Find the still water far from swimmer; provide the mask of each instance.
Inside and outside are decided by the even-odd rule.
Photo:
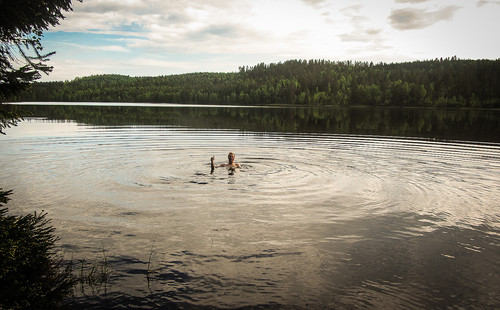
[[[407,309],[442,308],[468,308],[491,309],[500,303],[500,204],[500,146],[497,142],[454,141],[374,135],[245,130],[216,127],[198,127],[175,124],[146,125],[134,124],[88,124],[91,122],[31,118],[8,130],[6,137],[0,137],[2,188],[14,190],[7,207],[15,214],[46,210],[61,240],[58,244],[68,258],[100,261],[104,249],[112,272],[106,290],[78,292],[73,304],[82,308],[114,307],[155,308],[163,305],[224,308],[255,307],[314,309],[402,308]],[[223,160],[229,151],[237,156]],[[228,174],[227,164],[237,172]]]

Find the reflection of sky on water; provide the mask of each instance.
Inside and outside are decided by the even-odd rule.
[[[66,188],[76,196],[86,199],[90,193],[100,195],[95,202],[115,203],[132,208],[140,207],[143,201],[149,201],[147,208],[161,208],[164,197],[174,196],[173,204],[183,207],[186,198],[196,203],[213,202],[225,203],[227,196],[232,203],[298,206],[302,207],[304,202],[316,204],[318,217],[322,217],[333,201],[346,206],[346,212],[335,211],[332,217],[338,220],[361,216],[367,211],[373,214],[410,211],[422,214],[440,214],[441,225],[476,225],[491,216],[495,225],[498,184],[498,147],[494,145],[481,145],[398,139],[386,139],[368,136],[304,135],[268,133],[263,135],[229,130],[196,130],[183,127],[137,126],[102,127],[85,126],[74,122],[56,122],[39,119],[30,119],[10,129],[2,141],[10,145],[3,151],[14,158],[26,158],[12,164],[28,174],[44,172],[32,178],[50,179],[61,188]],[[225,159],[226,149],[237,151],[238,160],[247,163],[233,178],[219,168],[214,174],[208,174],[206,157],[214,153],[221,154],[216,157]],[[71,174],[76,175],[78,179],[72,179]]]
[[[0,172],[8,182],[0,186],[15,190],[9,206],[14,214],[46,209],[57,229],[64,247],[81,256],[91,256],[104,247],[115,264],[114,281],[108,290],[117,299],[128,297],[145,297],[147,302],[173,300],[197,304],[230,307],[275,303],[285,305],[328,307],[332,304],[381,307],[437,308],[452,305],[466,307],[478,304],[488,306],[498,303],[498,273],[500,165],[499,147],[494,144],[457,143],[370,136],[276,133],[160,126],[90,126],[69,122],[54,122],[33,118],[8,131],[1,140]],[[223,167],[210,174],[209,158],[213,155],[220,161],[225,159],[228,151],[233,151],[243,168],[231,176]],[[144,271],[152,247],[154,251],[153,281],[148,294]]]
[[[27,118],[17,126],[14,126],[6,130],[6,135],[1,138],[6,139],[36,137],[55,137],[71,135],[72,136],[78,132],[78,125],[75,121],[54,120],[50,120],[43,118]]]

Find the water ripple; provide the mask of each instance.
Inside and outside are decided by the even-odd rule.
[[[486,306],[499,302],[498,298],[487,293],[500,288],[489,270],[498,273],[500,166],[500,145],[492,143],[451,142],[375,136],[257,132],[165,126],[131,126],[99,127],[70,123],[55,123],[34,120],[24,123],[0,141],[3,155],[0,159],[2,177],[14,191],[11,209],[21,213],[42,208],[49,212],[62,236],[62,243],[83,255],[90,249],[104,247],[116,258],[115,282],[120,283],[118,296],[148,296],[151,305],[174,300],[182,304],[228,308],[263,305],[327,308],[337,305],[349,307],[406,308],[446,307],[456,292],[445,280],[460,288],[477,290]],[[211,174],[209,160],[214,154],[218,163],[225,162],[228,151],[233,151],[242,167],[234,172],[220,167]],[[153,283],[146,283],[148,253],[153,253]],[[455,305],[472,305],[467,295]],[[124,257],[139,257],[133,261]]]

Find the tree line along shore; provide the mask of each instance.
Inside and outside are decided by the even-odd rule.
[[[222,73],[190,73],[175,75],[151,77],[133,77],[121,75],[97,75],[79,78],[69,81],[33,83],[29,89],[11,98],[11,101],[109,102],[129,102],[207,104],[273,105],[278,104],[305,105],[362,106],[415,107],[455,107],[500,108],[500,60],[464,60],[453,58],[398,63],[338,62],[322,60],[291,60],[284,62],[267,64],[261,63],[251,67],[240,67],[238,72]]]

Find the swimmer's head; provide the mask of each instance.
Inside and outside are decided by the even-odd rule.
[[[232,160],[233,162],[235,158],[235,154],[232,152],[231,151],[228,155],[228,159],[231,163]]]

